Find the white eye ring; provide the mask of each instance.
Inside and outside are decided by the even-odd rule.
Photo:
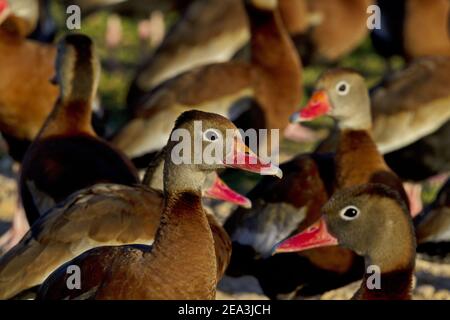
[[[341,218],[348,221],[353,220],[359,217],[360,213],[360,210],[355,206],[351,205],[342,209],[339,213]]]
[[[336,86],[336,91],[339,95],[344,96],[348,94],[350,90],[351,87],[349,83],[345,81],[340,81]]]
[[[210,128],[205,131],[204,130],[203,136],[203,140],[206,141],[211,142],[215,142],[220,139],[221,135],[221,134],[218,130]]]

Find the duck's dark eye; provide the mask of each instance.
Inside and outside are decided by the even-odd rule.
[[[203,135],[204,140],[211,142],[213,142],[219,139],[219,132],[218,132],[214,129],[209,129],[205,131]]]
[[[340,81],[336,86],[337,93],[340,95],[344,95],[348,94],[348,93],[350,89],[350,85],[345,81]]]
[[[360,212],[360,211],[357,207],[353,206],[348,206],[346,207],[340,211],[340,216],[345,220],[352,220],[358,217]]]

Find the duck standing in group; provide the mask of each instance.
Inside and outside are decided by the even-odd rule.
[[[368,184],[344,189],[335,193],[322,209],[323,218],[305,231],[286,240],[276,246],[275,252],[293,252],[326,246],[338,245],[349,248],[365,258],[365,268],[364,277],[360,287],[351,299],[360,300],[407,300],[411,299],[416,246],[414,230],[410,214],[404,202],[395,191],[381,184]],[[379,277],[377,282],[370,279],[374,277]]]
[[[190,111],[182,114],[176,122],[174,129],[187,129],[191,134],[192,143],[196,134],[202,134],[202,146],[221,143],[218,148],[223,148],[222,156],[216,164],[173,164],[172,151],[177,142],[169,140],[164,165],[164,202],[160,224],[152,247],[144,246],[100,247],[87,252],[55,271],[43,284],[38,293],[38,299],[84,298],[99,299],[214,299],[218,279],[214,241],[205,211],[201,203],[201,190],[207,174],[225,166],[267,174],[281,176],[280,169],[272,165],[263,165],[243,143],[238,136],[225,144],[223,139],[212,139],[200,132],[195,131],[194,121],[202,121],[204,130],[213,129],[225,138],[227,129],[237,132],[237,128],[227,119],[218,115],[196,111]],[[72,264],[78,265],[84,275],[81,290],[68,290],[66,284],[66,268]],[[241,164],[238,159],[245,155],[248,160]],[[231,149],[226,145],[231,142]]]

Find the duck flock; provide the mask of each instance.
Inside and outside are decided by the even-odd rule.
[[[0,299],[122,299],[182,300],[248,297],[276,299],[343,298],[370,300],[403,300],[422,297],[417,293],[425,269],[444,270],[432,284],[443,291],[433,298],[450,299],[450,269],[446,269],[450,256],[450,0],[394,0],[104,0],[100,1],[0,0],[0,221],[10,222],[0,224]],[[369,47],[383,62],[379,67],[377,81],[369,81],[367,72],[344,67],[341,62],[359,50],[360,65],[371,64],[361,46]],[[131,76],[117,80],[127,89],[118,111],[108,104],[104,89],[108,74],[124,69]],[[130,34],[139,40],[138,58],[129,67],[120,62],[120,50]],[[103,41],[84,30],[85,19],[95,16],[94,29],[105,28]],[[246,136],[245,132],[276,132],[268,136]],[[123,28],[123,21],[132,19],[136,28]],[[206,150],[214,150],[212,160],[204,158]]]

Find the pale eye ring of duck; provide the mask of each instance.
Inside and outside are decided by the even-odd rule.
[[[345,220],[350,221],[355,219],[359,217],[360,213],[360,211],[356,206],[350,205],[342,209],[341,210],[339,214],[342,219]]]
[[[210,128],[210,129],[205,130],[203,134],[203,140],[209,142],[215,142],[221,139],[221,134],[218,130]]]
[[[336,91],[339,95],[344,96],[348,94],[350,90],[351,86],[347,81],[341,81],[337,83],[336,87]]]

